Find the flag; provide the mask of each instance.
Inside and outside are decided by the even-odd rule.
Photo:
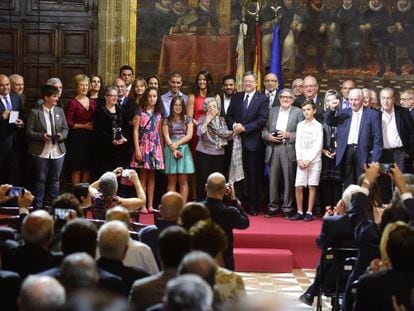
[[[259,23],[256,23],[255,34],[255,56],[254,61],[253,72],[256,73],[258,81],[257,88],[257,90],[261,90],[262,83],[261,72],[261,39],[260,32]]]
[[[235,64],[236,64],[235,72],[236,82],[236,87],[239,92],[243,89],[242,85],[243,75],[245,71],[245,66],[244,57],[245,59],[244,50],[244,23],[240,23],[237,43],[236,50],[236,54],[235,56],[236,60]]]
[[[277,21],[276,21],[274,25],[274,31],[271,52],[270,65],[269,73],[273,73],[277,76],[279,84],[278,91],[282,89],[283,83],[282,76],[281,55],[282,55],[279,34],[279,29]]]

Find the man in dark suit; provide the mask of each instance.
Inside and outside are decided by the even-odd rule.
[[[407,173],[406,164],[407,157],[412,159],[414,154],[414,125],[408,109],[395,105],[395,98],[393,89],[387,87],[380,90],[380,99],[382,114],[382,123],[383,149],[380,161],[382,163],[396,163],[403,173]],[[391,200],[393,189],[390,177],[386,175],[382,174],[378,180],[381,185],[383,202],[387,203]]]
[[[262,133],[262,138],[267,144],[266,149],[265,160],[269,167],[269,201],[268,210],[265,217],[275,217],[280,208],[288,217],[293,210],[292,204],[294,189],[294,182],[296,163],[295,142],[297,125],[303,118],[302,110],[292,105],[294,101],[294,95],[292,90],[288,89],[282,89],[279,94],[280,106],[272,107],[269,112],[269,116],[266,125]],[[281,200],[280,185],[283,189],[283,203]],[[280,179],[284,180],[280,183]]]
[[[267,73],[264,77],[263,83],[265,88],[264,93],[269,99],[269,109],[272,107],[279,106],[280,102],[277,95],[277,91],[279,86],[279,84],[277,76],[273,73]]]
[[[261,131],[265,126],[268,114],[269,99],[266,96],[256,91],[258,82],[257,77],[253,72],[249,71],[244,73],[243,78],[243,84],[244,92],[237,93],[232,98],[228,112],[226,117],[226,121],[230,129],[234,130],[234,134],[241,136],[242,144],[243,167],[245,172],[245,182],[247,190],[247,194],[242,198],[242,202],[247,209],[249,213],[256,216],[259,212],[262,193],[262,185],[264,166],[264,152],[265,146],[261,136]]]
[[[340,201],[337,206],[337,215],[326,217],[323,220],[321,231],[319,236],[316,241],[317,246],[323,251],[324,251],[331,247],[356,247],[354,236],[354,229],[351,223],[351,218],[355,216],[351,208],[351,203],[352,195],[357,192],[360,187],[356,185],[350,185],[344,192]],[[319,271],[320,267],[318,264],[316,275],[313,283],[299,299],[304,303],[308,305],[312,305],[314,298],[318,293],[320,285],[320,276]],[[335,277],[335,275],[328,272],[327,277]],[[325,274],[328,271],[324,271]]]
[[[249,227],[249,219],[243,210],[232,206],[228,206],[223,203],[223,199],[226,191],[226,181],[223,175],[217,172],[212,174],[208,177],[206,185],[207,199],[201,203],[205,205],[209,210],[211,219],[219,225],[223,230],[226,233],[228,245],[223,255],[224,262],[227,269],[234,270],[235,268],[234,264],[233,245],[233,229],[245,229]]]
[[[315,77],[313,76],[306,76],[303,81],[304,91],[303,95],[296,98],[296,102],[300,104],[301,105],[306,100],[312,100],[316,107],[317,112],[316,113],[315,118],[320,122],[322,122],[323,118],[323,113],[324,109],[323,104],[324,100],[323,96],[322,96],[318,94],[319,86],[317,81]]]
[[[343,82],[341,88],[341,92],[342,96],[340,100],[341,101],[339,109],[345,109],[350,107],[349,100],[349,94],[350,90],[356,87],[355,82],[352,80],[347,80]]]
[[[401,91],[400,96],[400,106],[408,109],[411,116],[412,120],[414,120],[414,89],[410,88],[408,88]],[[410,173],[414,174],[414,156],[410,156],[412,157],[406,158],[406,160],[405,167],[407,172]]]
[[[21,175],[19,167],[22,160],[22,148],[25,141],[21,139],[23,135],[18,135],[18,132],[23,129],[25,116],[22,102],[19,96],[10,92],[10,83],[9,79],[6,75],[0,74],[0,184],[7,183],[17,185],[22,185]],[[11,122],[9,121],[17,115],[17,119]]]
[[[122,263],[127,251],[129,239],[129,232],[127,227],[123,222],[116,220],[105,223],[99,230],[98,235],[98,246],[101,257],[97,261],[99,268],[107,271],[121,278],[122,280],[122,291],[125,296],[128,296],[134,281],[141,278],[149,276],[149,274],[140,269],[126,266]]]
[[[352,89],[349,94],[350,108],[340,110],[337,114],[335,110],[330,110],[326,112],[326,119],[328,125],[337,127],[336,166],[342,165],[344,176],[344,188],[351,184],[356,184],[358,178],[364,170],[364,165],[368,163],[379,161],[382,153],[383,145],[380,114],[372,109],[363,108],[362,93],[361,89]]]

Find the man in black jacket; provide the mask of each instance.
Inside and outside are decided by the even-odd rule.
[[[233,229],[245,229],[249,227],[249,219],[247,215],[244,211],[233,206],[226,206],[223,201],[226,191],[230,191],[228,186],[226,190],[226,182],[225,177],[221,174],[216,172],[209,175],[206,185],[207,199],[201,203],[203,204],[209,209],[211,218],[225,231],[228,242],[228,246],[223,255],[226,268],[233,270],[235,270],[233,250]]]

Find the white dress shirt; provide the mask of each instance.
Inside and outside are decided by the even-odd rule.
[[[358,144],[358,139],[359,135],[360,125],[362,117],[363,108],[360,108],[358,112],[352,111],[351,123],[348,138],[347,144]]]
[[[323,143],[323,129],[321,124],[315,118],[311,122],[304,120],[298,123],[296,133],[296,140],[295,144],[296,156],[297,160],[307,160],[312,163],[321,162],[321,154]]]
[[[275,130],[282,131],[286,131],[287,127],[288,119],[289,119],[290,107],[286,110],[282,110],[282,107],[280,107],[280,108],[277,121]]]
[[[382,127],[383,141],[383,145],[384,149],[386,149],[399,148],[403,146],[402,141],[399,135],[396,123],[395,114],[395,112],[394,107],[389,115],[386,111],[382,111]]]
[[[62,157],[66,154],[62,153],[62,152],[60,148],[59,143],[52,144],[52,140],[45,141],[45,142],[42,153],[37,156],[41,158],[52,159],[57,159]],[[54,114],[54,107],[53,107],[49,110],[48,108],[43,105],[43,111],[46,124],[47,135],[52,135],[52,129],[50,121],[49,112],[51,110],[54,117],[55,127],[56,129],[56,119],[60,117],[59,116]]]

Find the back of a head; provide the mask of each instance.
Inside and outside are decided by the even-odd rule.
[[[80,207],[80,203],[79,201],[73,194],[69,193],[64,193],[60,195],[53,201],[51,208],[52,210],[52,214],[55,215],[59,214],[59,210],[72,210],[76,212],[76,217],[80,217],[83,215],[81,210]]]
[[[130,222],[130,216],[129,211],[124,207],[120,206],[116,206],[114,207],[109,209],[106,213],[106,221],[118,220],[122,222],[127,226],[129,226]]]
[[[385,208],[381,217],[381,221],[379,225],[380,227],[381,233],[389,223],[392,223],[398,221],[408,222],[409,218],[409,216],[407,210],[403,204],[403,203],[400,199],[395,201],[393,200],[390,207]]]
[[[177,272],[178,275],[185,274],[189,273],[198,275],[204,279],[212,288],[214,288],[215,282],[215,278],[217,267],[215,260],[211,256],[206,253],[202,251],[192,251],[184,257],[179,266]]]
[[[190,237],[187,231],[181,227],[177,226],[170,226],[162,231],[159,236],[158,244],[160,256],[163,264],[163,268],[177,268],[179,265],[182,259],[190,250]]]
[[[89,194],[89,183],[79,183],[75,185],[73,189],[73,193],[77,199],[81,202],[81,198],[82,196],[85,197]]]
[[[117,191],[118,185],[117,179],[116,175],[112,172],[106,172],[100,177],[99,182],[99,189],[103,196],[104,197],[110,197],[115,195]]]
[[[351,206],[351,204],[352,196],[361,189],[361,187],[357,185],[351,184],[345,189],[342,195],[342,200],[345,206],[346,210],[349,210]]]
[[[216,258],[219,253],[223,253],[227,247],[227,238],[222,228],[210,219],[208,220],[203,220],[199,221],[194,225],[190,228],[189,233],[191,238],[192,246],[192,250],[199,250],[208,253],[212,258]]]
[[[55,310],[65,303],[66,296],[64,288],[60,284],[55,278],[48,276],[29,275],[22,284],[20,291],[19,302],[21,311],[42,311]]]
[[[67,292],[73,292],[77,290],[86,289],[90,289],[95,288],[97,284],[99,279],[99,275],[96,263],[94,259],[89,255],[85,253],[73,253],[73,254],[66,256],[63,261],[61,267],[60,281],[65,288]]]
[[[225,181],[226,183],[225,176],[220,173],[216,172],[211,174],[208,176],[206,186],[207,195],[212,194],[219,194],[223,193],[224,196],[225,186]]]
[[[169,311],[206,311],[211,310],[213,301],[213,292],[211,288],[203,279],[196,275],[189,274],[187,275],[181,275],[172,279],[167,283],[166,290],[164,297],[164,310]]]
[[[189,202],[187,203],[186,203],[180,215],[180,224],[187,230],[188,230],[196,223],[201,220],[206,220],[210,218],[210,216],[208,208],[204,205],[200,203],[196,202]]]
[[[98,234],[98,244],[99,250],[101,257],[114,260],[121,261],[124,259],[128,245],[129,239],[129,233],[128,229],[124,223],[120,221],[115,220],[106,223],[99,229]]]
[[[27,243],[36,245],[45,246],[49,243],[53,234],[53,228],[54,224],[52,216],[44,210],[38,210],[31,213],[24,218],[21,229],[22,233],[23,240]]]
[[[63,227],[61,237],[61,248],[64,255],[66,256],[73,253],[81,252],[85,252],[94,258],[95,258],[97,241],[97,230],[94,224],[89,221],[85,219],[78,218],[73,220],[69,222]]]
[[[393,269],[400,270],[414,270],[414,230],[408,226],[397,226],[389,233],[388,240],[386,246],[387,253],[391,263]]]
[[[184,201],[182,196],[178,193],[173,191],[168,192],[162,196],[161,201],[160,212],[162,219],[173,222],[177,222],[184,205]]]

